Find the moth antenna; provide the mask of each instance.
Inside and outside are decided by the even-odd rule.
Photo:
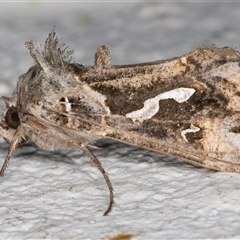
[[[110,197],[109,205],[107,209],[103,215],[106,216],[111,210],[113,206],[114,202],[114,196],[113,192],[114,190],[113,188],[110,180],[107,173],[102,166],[100,162],[92,152],[83,144],[81,146],[87,155],[93,162],[98,169],[99,169],[102,174],[109,189]]]
[[[33,41],[30,41],[25,43],[25,46],[29,49],[30,53],[31,56],[38,65],[42,68],[43,68],[44,72],[46,73],[50,72],[51,67],[49,63],[46,60],[43,55],[42,55],[34,44]]]
[[[67,45],[66,48],[64,43],[60,43],[60,41],[56,35],[55,28],[54,28],[46,40],[45,43],[43,54],[44,58],[53,66],[59,66],[64,68],[66,66],[71,62],[72,58],[71,56],[74,52],[75,51],[71,50]]]
[[[53,68],[56,67],[60,67],[64,69],[70,63],[73,58],[70,56],[72,55],[74,51],[65,46],[65,44],[61,44],[59,40],[56,35],[55,29],[55,27],[49,35],[45,42],[43,51],[41,53],[38,49],[34,44],[33,41],[26,42],[25,44],[28,49],[29,49],[30,53],[30,54],[35,61],[45,72],[50,74],[51,73]]]

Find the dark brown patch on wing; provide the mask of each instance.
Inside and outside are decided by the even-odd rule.
[[[229,131],[234,133],[238,133],[236,134],[240,133],[240,126],[236,126],[238,127],[232,127]]]
[[[186,138],[189,143],[194,144],[199,144],[199,142],[203,137],[203,130],[196,125],[193,126],[200,128],[199,129],[199,130],[195,132],[187,132],[185,135]],[[187,128],[185,124],[185,128],[183,130],[189,129],[192,127],[190,126],[192,125],[188,124]]]
[[[168,127],[164,124],[162,123],[158,123],[154,121],[150,120],[146,121],[144,121],[141,125],[137,125],[131,128],[128,128],[128,130],[132,131],[139,134],[140,136],[142,135],[146,135],[149,137],[153,137],[157,139],[165,139],[168,137],[169,131]]]

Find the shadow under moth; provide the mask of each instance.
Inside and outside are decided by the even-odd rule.
[[[41,148],[48,150],[76,150],[83,149],[101,172],[107,184],[110,194],[110,201],[104,216],[110,212],[114,203],[113,188],[107,174],[99,161],[91,151],[95,140],[101,138],[111,139],[177,157],[200,166],[216,170],[234,172],[240,172],[240,60],[239,53],[230,47],[219,48],[212,46],[198,48],[183,56],[170,59],[138,64],[124,65],[111,65],[110,54],[110,48],[105,45],[98,47],[95,56],[95,66],[86,66],[72,62],[71,56],[72,52],[61,45],[54,30],[49,35],[41,52],[32,41],[25,43],[35,63],[26,73],[20,76],[16,88],[11,97],[2,97],[4,108],[0,126],[0,133],[10,145],[7,155],[0,172],[0,176],[3,176],[14,150],[20,145],[29,140],[34,142]]]

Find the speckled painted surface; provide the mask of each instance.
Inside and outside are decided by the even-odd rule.
[[[82,152],[55,153],[43,151],[30,143],[18,149],[12,158],[5,176],[0,181],[0,239],[100,239],[120,233],[132,233],[135,239],[165,239],[240,238],[239,208],[240,198],[240,174],[216,172],[193,166],[176,159],[122,144],[103,140],[97,143],[103,150],[93,150],[109,174],[115,190],[115,204],[112,212],[106,217],[101,216],[108,205],[108,190],[100,173]],[[240,31],[240,3],[234,3],[44,3],[38,2],[32,3],[0,3],[0,95],[9,95],[14,89],[18,76],[26,71],[32,64],[32,60],[24,46],[25,41],[33,39],[40,43],[44,42],[46,37],[55,24],[59,37],[74,50],[76,62],[89,65],[93,65],[93,56],[98,45],[109,44],[112,50],[112,60],[114,64],[142,62],[173,57],[187,53],[196,47],[214,43],[221,47],[226,45],[240,49],[239,35]],[[7,152],[7,144],[1,139],[0,146],[0,158],[2,162]]]

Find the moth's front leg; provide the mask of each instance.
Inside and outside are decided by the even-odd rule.
[[[11,129],[4,126],[3,127],[1,122],[0,127],[0,134],[4,139],[6,142],[10,143],[12,138],[13,138],[14,133],[16,130]]]
[[[20,145],[26,141],[27,139],[28,138],[24,136],[25,129],[26,130],[24,125],[22,124],[18,126],[17,129],[10,130],[6,130],[1,127],[0,130],[0,134],[2,134],[3,136],[10,144],[7,155],[0,171],[0,177],[4,175],[6,169],[10,161],[10,158],[12,154],[17,148]],[[6,135],[4,135],[5,133]],[[6,138],[4,137],[6,136]]]

